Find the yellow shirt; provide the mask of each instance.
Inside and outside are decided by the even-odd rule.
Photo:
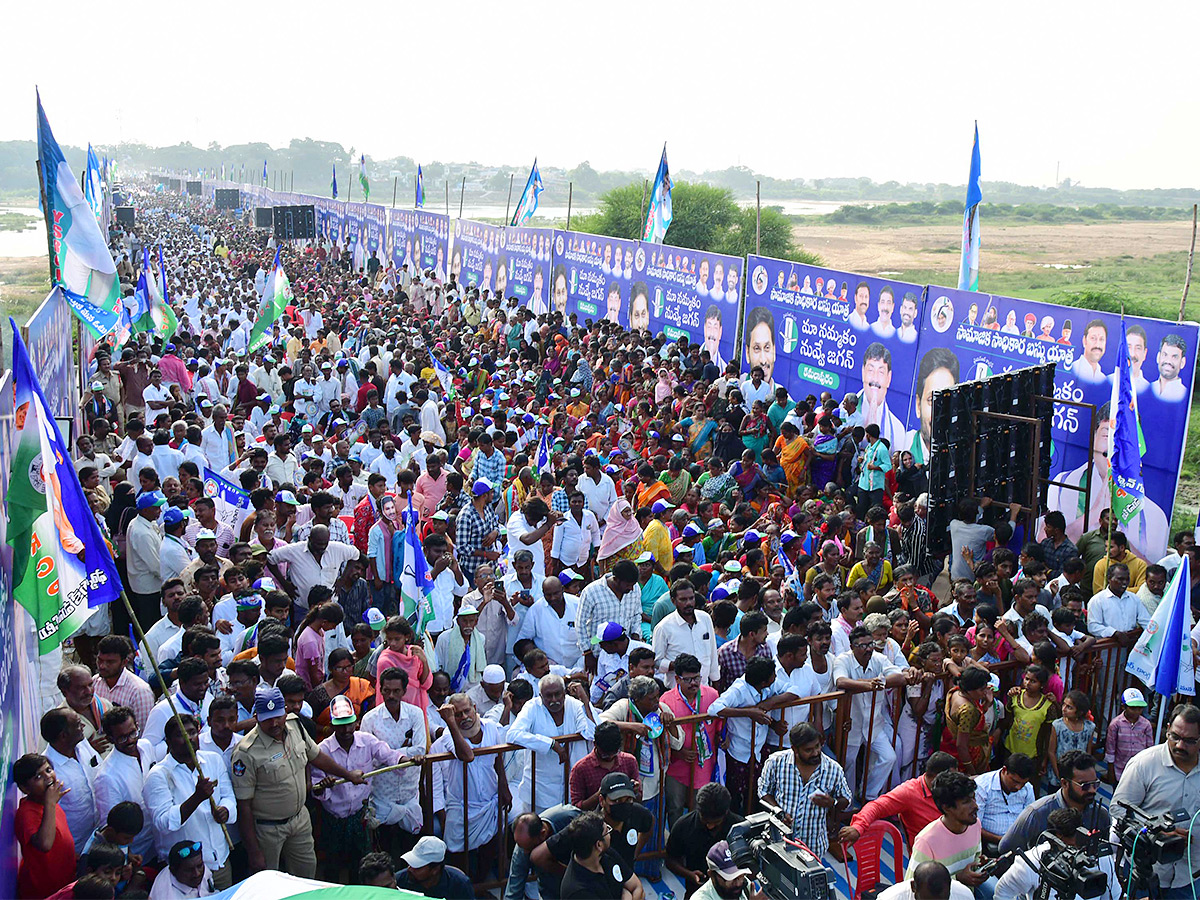
[[[645,549],[652,553],[658,563],[665,571],[669,571],[674,561],[672,542],[668,531],[663,523],[657,519],[652,519],[644,531],[643,541]]]
[[[880,592],[884,592],[891,586],[893,579],[892,567],[888,560],[882,560],[880,580],[877,586]],[[864,561],[860,561],[851,568],[846,579],[847,587],[853,587],[860,578],[868,577]],[[810,572],[815,571],[810,568]]]
[[[1147,564],[1143,559],[1126,550],[1125,558],[1118,561],[1106,556],[1099,561],[1094,568],[1092,590],[1093,595],[1107,588],[1107,571],[1109,566],[1118,562],[1128,567],[1130,579],[1128,590],[1136,593],[1144,583]]]

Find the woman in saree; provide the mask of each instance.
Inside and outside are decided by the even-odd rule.
[[[721,458],[714,456],[708,460],[708,472],[703,475],[699,484],[701,497],[719,504],[727,500],[731,489],[737,484],[727,470]]]
[[[755,500],[757,491],[764,480],[753,449],[747,448],[743,453],[741,459],[730,467],[730,473],[740,488],[744,499],[753,504]]]
[[[601,576],[608,574],[617,561],[624,559],[636,560],[643,553],[642,528],[638,522],[631,500],[637,489],[637,481],[631,478],[624,483],[624,495],[616,500],[610,508],[605,521],[605,528],[597,555]]]
[[[353,675],[354,659],[352,652],[340,647],[330,653],[328,659],[328,677],[309,692],[305,699],[313,709],[313,720],[318,729],[321,741],[331,735],[330,708],[333,698],[342,695],[346,696],[353,705],[357,716],[361,717],[373,705],[374,689],[368,680]]]
[[[669,494],[669,501],[676,507],[682,506],[684,499],[692,485],[691,473],[684,468],[684,460],[678,456],[672,456],[668,464],[668,471],[661,476],[661,481],[667,487]]]
[[[956,757],[961,771],[972,776],[988,770],[991,753],[991,737],[985,714],[991,703],[988,693],[990,675],[985,669],[972,665],[964,669],[956,685],[946,697],[944,710],[945,726],[940,749]]]
[[[812,446],[800,433],[795,424],[785,420],[780,427],[780,435],[775,444],[774,449],[785,472],[790,491],[794,492],[804,485],[809,483],[809,462],[813,454]]]
[[[680,424],[688,427],[687,440],[692,459],[699,460],[709,455],[712,451],[712,441],[717,429],[717,423],[709,418],[702,402],[698,402],[694,406],[691,418],[682,420]]]
[[[767,444],[772,429],[762,401],[755,401],[750,414],[743,419],[739,430],[745,448],[752,451],[757,462],[761,457],[761,451]]]

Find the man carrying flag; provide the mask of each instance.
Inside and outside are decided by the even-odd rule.
[[[421,167],[419,163],[416,177],[415,198],[415,208],[419,209],[423,208],[424,204],[425,194],[423,184],[423,175]]]
[[[979,230],[979,207],[982,197],[980,185],[981,162],[977,122],[976,123],[964,215],[960,269],[958,288],[961,290],[978,291],[978,283],[980,239]]]
[[[80,628],[96,608],[120,597],[121,583],[112,555],[82,490],[69,450],[50,411],[17,325],[12,319],[13,377],[15,393],[15,442],[8,498],[8,542],[13,552],[13,597],[30,613],[36,625],[39,655],[51,653]]]
[[[280,253],[277,248],[272,273],[269,277],[260,311],[251,331],[247,352],[252,355],[271,341],[268,331],[283,313],[285,309],[291,302],[293,297],[289,281],[281,263]]]
[[[536,158],[516,209],[509,224],[513,226],[524,225],[532,218],[537,208],[540,194],[544,190]]]
[[[671,194],[673,185],[669,172],[665,143],[652,189],[647,217],[644,225],[643,240],[654,243],[662,243],[673,219]]]

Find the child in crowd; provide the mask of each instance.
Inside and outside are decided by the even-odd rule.
[[[1138,688],[1129,688],[1122,693],[1122,715],[1113,718],[1109,725],[1106,738],[1105,759],[1108,764],[1104,779],[1110,786],[1117,783],[1130,759],[1139,752],[1151,746],[1153,742],[1153,732],[1151,722],[1143,715],[1148,705]]]
[[[1087,694],[1079,690],[1073,690],[1068,692],[1062,702],[1062,716],[1053,722],[1049,738],[1048,753],[1050,764],[1050,787],[1057,787],[1060,781],[1057,764],[1058,757],[1071,750],[1079,750],[1091,757],[1096,743],[1096,725],[1089,717],[1091,702]]]
[[[14,831],[21,853],[17,884],[17,897],[26,898],[48,897],[74,880],[76,868],[75,844],[60,802],[67,789],[57,778],[51,762],[42,754],[26,754],[15,762],[13,770],[14,781],[24,796],[19,803],[14,820]]]
[[[1045,774],[1048,764],[1047,753],[1052,720],[1059,715],[1058,705],[1048,691],[1050,672],[1040,664],[1032,664],[1025,669],[1021,685],[1012,688],[1009,692],[1005,719],[1010,729],[1003,745],[1011,753],[1023,753],[1038,762],[1040,772]]]

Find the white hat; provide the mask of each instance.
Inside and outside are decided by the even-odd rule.
[[[471,604],[463,604],[457,612],[456,617],[479,615],[479,610]]]
[[[409,867],[417,868],[444,861],[446,850],[446,844],[439,838],[427,835],[420,838],[411,850],[400,857]]]
[[[482,676],[482,682],[486,684],[504,684],[506,680],[504,669],[500,665],[490,664],[485,667]]]

